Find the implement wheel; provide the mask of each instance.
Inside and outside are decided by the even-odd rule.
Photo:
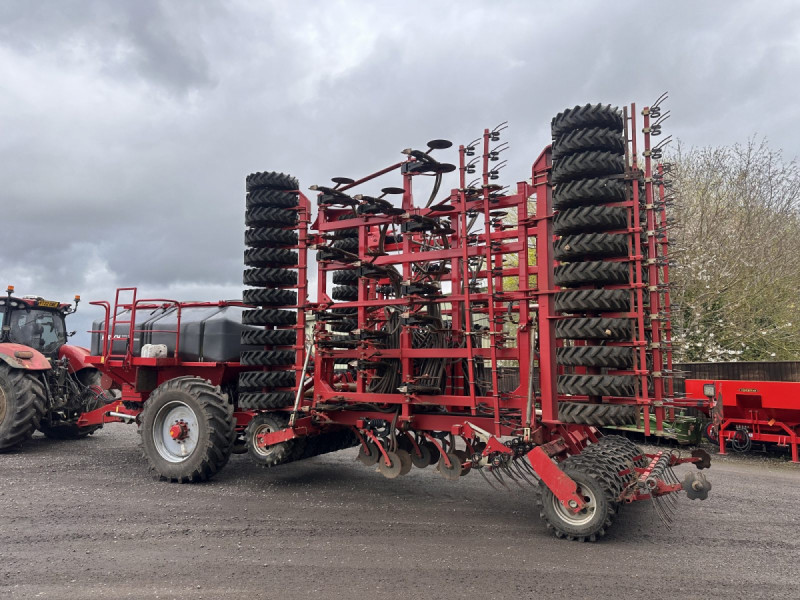
[[[45,408],[45,394],[42,382],[37,373],[27,371],[23,369],[13,369],[4,363],[0,363],[0,452],[4,452],[14,449],[30,438],[39,424],[39,419]]]
[[[578,541],[587,541],[594,542],[606,533],[611,524],[614,513],[614,506],[609,502],[607,491],[603,485],[594,477],[574,467],[566,466],[562,470],[575,481],[578,487],[578,495],[583,496],[587,506],[577,513],[570,512],[549,489],[543,481],[540,484],[541,497],[540,502],[540,515],[557,537]]]
[[[269,413],[260,413],[251,420],[245,431],[245,436],[247,443],[248,455],[257,463],[266,467],[272,467],[288,461],[292,455],[296,440],[286,441],[266,447],[260,447],[257,442],[258,436],[279,431],[288,427],[288,416],[284,413],[273,412]]]
[[[235,431],[232,408],[220,388],[201,378],[188,376],[175,378],[159,386],[144,403],[139,431],[143,453],[150,466],[150,470],[157,478],[181,483],[205,481],[210,478],[228,462],[235,438]]]

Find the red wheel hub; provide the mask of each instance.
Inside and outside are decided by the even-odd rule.
[[[185,439],[188,435],[189,431],[186,422],[182,421],[178,421],[170,427],[169,432],[172,439],[178,441]]]

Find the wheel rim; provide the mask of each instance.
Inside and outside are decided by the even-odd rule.
[[[583,509],[576,513],[570,512],[559,500],[554,494],[551,498],[552,505],[557,515],[565,522],[578,526],[586,525],[594,518],[597,505],[596,498],[594,494],[591,490],[578,486],[577,494],[582,496],[586,505]]]
[[[256,454],[261,457],[266,458],[270,457],[276,449],[272,446],[264,448],[259,446],[257,442],[258,436],[271,433],[275,430],[267,423],[263,423],[258,425],[253,433],[253,439],[251,445],[251,447]]]
[[[164,405],[158,412],[155,418],[153,428],[153,439],[155,447],[160,456],[171,463],[179,463],[188,459],[197,447],[199,430],[199,426],[197,417],[193,410],[185,403],[178,401],[173,401]],[[170,431],[172,427],[181,422],[185,428],[185,435],[180,439],[174,439]]]

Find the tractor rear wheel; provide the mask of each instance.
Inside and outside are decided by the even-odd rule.
[[[143,453],[149,464],[151,471],[157,478],[181,483],[205,481],[210,478],[228,462],[236,436],[232,408],[220,388],[199,377],[186,376],[173,379],[159,386],[144,403],[139,431]]]
[[[46,398],[43,384],[37,373],[19,369],[14,369],[4,363],[0,363],[0,452],[4,452],[14,449],[30,438],[39,424],[39,420],[45,409]]]

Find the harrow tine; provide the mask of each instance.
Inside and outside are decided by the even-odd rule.
[[[497,470],[496,468],[492,468],[490,471],[498,482],[499,483],[505,488],[508,490],[509,489],[508,487],[502,479],[501,475],[500,474]]]
[[[522,459],[521,462],[522,466],[534,477],[534,479],[538,481],[540,479],[532,467],[527,461],[527,460]]]
[[[654,511],[664,526],[670,529],[669,523],[665,517],[665,516],[661,509],[660,504],[655,496],[651,495],[651,503],[653,507]]]
[[[489,478],[484,472],[485,469],[480,469],[478,470],[480,474],[489,485],[492,489],[497,490],[499,491],[497,487],[491,482]]]
[[[515,468],[519,476],[527,483],[532,487],[536,487],[537,484],[525,475],[521,466],[515,464]]]
[[[506,475],[520,487],[523,489],[526,489],[524,485],[520,482],[519,478],[514,475],[511,469],[507,464],[502,467],[505,472],[504,474]]]

